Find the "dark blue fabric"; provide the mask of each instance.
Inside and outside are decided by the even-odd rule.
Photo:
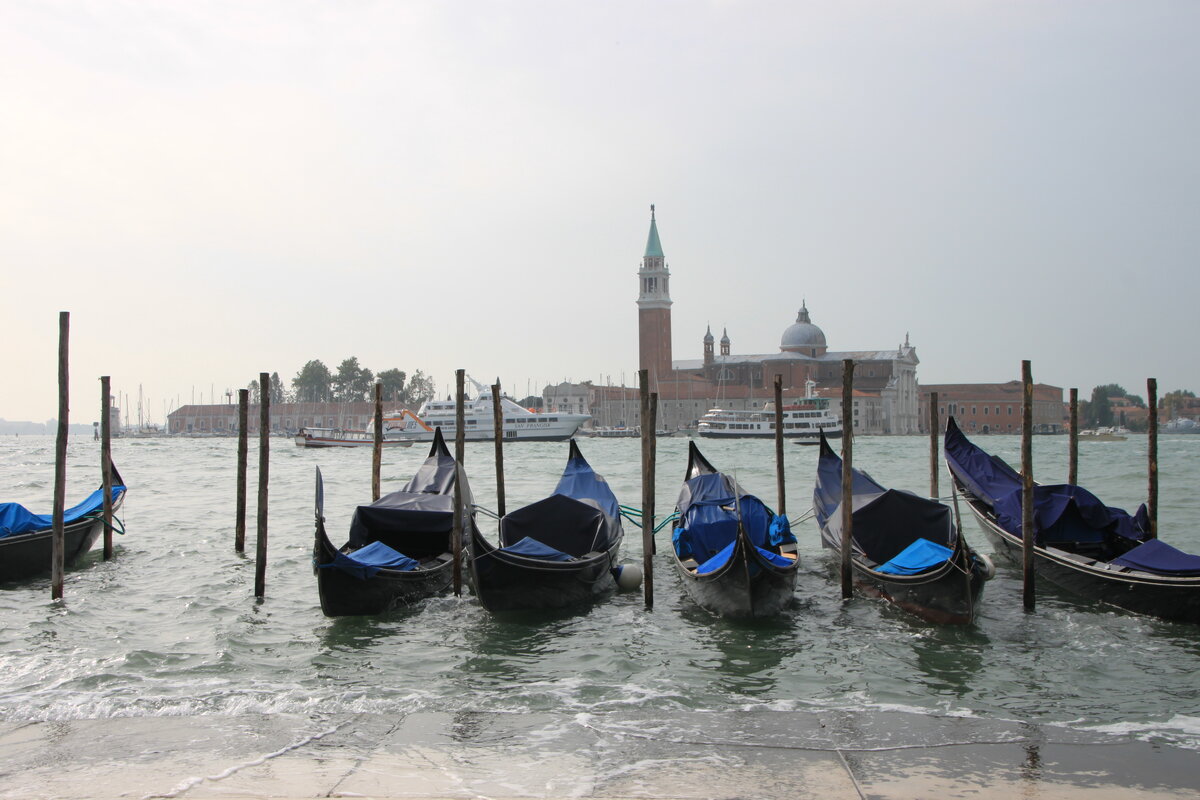
[[[1111,535],[1142,542],[1149,536],[1148,514],[1142,507],[1133,516],[1123,509],[1105,506],[1101,500],[1082,487],[1063,484],[1034,486],[1034,526],[1039,544],[1067,543],[1102,543]],[[1001,527],[1017,536],[1021,536],[1023,515],[1022,508],[1023,489],[1021,476],[1002,460],[988,454],[970,442],[951,420],[947,427],[945,446],[947,459],[955,473],[972,492],[992,506]]]
[[[790,526],[790,522],[786,516],[782,515],[778,515],[772,520],[769,531],[769,543],[773,546],[779,546],[785,544],[796,543],[797,539],[791,531]]]
[[[0,537],[46,529],[53,527],[53,514],[34,514],[18,503],[1,503],[0,508]],[[64,512],[64,524],[68,524],[103,510],[103,489],[98,489],[92,493],[82,502]],[[112,490],[112,499],[114,503],[125,492],[125,487],[113,485]]]
[[[842,500],[842,459],[834,453],[825,442],[818,463],[817,479],[814,490],[814,509],[819,527],[824,527],[826,523],[840,505]],[[886,491],[885,487],[879,484],[864,471],[852,469],[852,495],[876,495]]]
[[[771,514],[764,504],[754,496],[743,495],[735,509],[733,498],[729,496],[698,500],[695,494],[692,503],[683,513],[682,527],[685,531],[676,544],[676,553],[683,547],[698,561],[707,561],[736,539],[739,515],[744,528],[750,540],[754,545],[762,547],[768,545],[768,532],[771,525]],[[688,481],[703,481],[713,476],[703,475]]]
[[[1152,539],[1137,546],[1123,556],[1113,560],[1112,564],[1124,566],[1134,569],[1165,575],[1180,576],[1200,576],[1200,556],[1183,552],[1157,539]]]
[[[412,571],[420,565],[417,561],[402,554],[381,542],[374,542],[349,554],[338,553],[333,562],[321,566],[335,568],[361,580],[372,578],[382,569],[398,571]]]
[[[712,557],[697,567],[696,572],[701,575],[713,572],[721,568],[731,559],[737,543],[733,541]],[[756,546],[756,550],[762,558],[770,563],[780,567],[789,567],[795,564],[794,560]]]
[[[603,512],[611,517],[618,518],[620,513],[618,501],[605,479],[596,472],[581,455],[575,454],[569,459],[554,493],[580,500],[594,500]]]
[[[909,575],[921,572],[946,562],[954,552],[949,548],[922,538],[918,538],[911,544],[889,561],[877,567],[876,571],[890,574]]]
[[[525,537],[511,545],[501,549],[505,552],[512,553],[526,557],[552,561],[569,561],[574,558],[569,554],[553,548],[529,537]]]

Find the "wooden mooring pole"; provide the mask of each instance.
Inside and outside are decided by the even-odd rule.
[[[1149,515],[1150,529],[1150,538],[1158,538],[1157,520],[1158,500],[1158,465],[1157,452],[1158,448],[1157,387],[1157,382],[1155,378],[1149,378],[1147,382],[1148,394],[1147,402],[1149,411],[1148,418],[1148,468],[1149,478],[1147,510]]]
[[[939,435],[940,431],[939,396],[937,391],[930,392],[929,409],[930,453],[930,497],[935,499],[939,498]]]
[[[642,534],[643,556],[643,579],[644,599],[646,608],[652,608],[654,603],[653,568],[654,540],[653,499],[655,488],[655,469],[653,444],[654,426],[648,370],[639,370],[642,480]]]
[[[245,548],[247,494],[248,429],[248,421],[249,389],[238,389],[239,402],[236,504],[235,539],[235,552],[244,554]]]
[[[786,516],[784,452],[783,411],[782,394],[782,375],[775,375],[774,379],[775,425],[775,444],[777,472],[778,515]]]
[[[113,557],[113,509],[112,486],[111,434],[110,411],[111,404],[110,387],[110,376],[102,376],[100,380],[102,396],[101,413],[101,460],[103,507],[103,557],[106,562]]]
[[[843,362],[842,420],[842,500],[841,562],[840,569],[842,599],[846,600],[852,597],[853,585],[851,555],[852,541],[853,483],[852,460],[853,430],[853,381],[854,361],[846,358]]]
[[[454,508],[452,537],[453,559],[453,588],[456,596],[461,596],[463,580],[462,565],[464,530],[463,498],[461,482],[459,478],[465,455],[465,370],[459,368],[456,372],[456,425],[455,446],[456,472],[454,491]]]
[[[501,385],[498,377],[496,382],[492,387],[496,478],[497,488],[497,514],[502,517],[506,514],[505,501],[503,455],[503,439],[504,435],[503,418],[503,410],[501,406]]]
[[[1067,483],[1071,485],[1077,485],[1078,475],[1078,388],[1070,388],[1069,393],[1069,458]]]
[[[255,585],[255,597],[262,599],[265,595],[265,581],[268,539],[268,501],[269,467],[270,403],[271,380],[269,373],[260,373],[260,388],[259,475],[257,521],[257,535]]]
[[[374,425],[372,471],[372,494],[373,502],[379,499],[381,492],[381,467],[383,442],[382,385],[378,380],[374,386]]]
[[[1033,410],[1033,386],[1030,360],[1022,360],[1023,397],[1021,450],[1022,466],[1022,531],[1023,553],[1023,600],[1025,610],[1031,612],[1035,610],[1034,549],[1035,541],[1034,518],[1034,488],[1032,454]]]
[[[64,589],[65,535],[64,520],[65,511],[66,467],[69,407],[69,374],[68,363],[69,341],[69,312],[60,312],[59,323],[58,377],[59,397],[57,428],[54,495],[53,502],[51,563],[52,585],[52,600],[63,599]]]

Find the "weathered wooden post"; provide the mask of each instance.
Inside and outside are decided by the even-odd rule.
[[[382,392],[382,384],[377,381],[374,386],[374,426],[372,472],[372,494],[373,502],[379,499],[381,492],[381,467],[383,439]]]
[[[784,455],[783,407],[782,398],[782,376],[777,374],[774,378],[775,426],[775,445],[777,469],[777,482],[778,512],[782,517],[786,514]]]
[[[1069,423],[1070,427],[1069,436],[1069,460],[1067,484],[1077,485],[1078,473],[1078,388],[1070,388],[1069,393]]]
[[[648,370],[639,370],[640,394],[640,411],[642,470],[642,525],[644,600],[646,608],[652,608],[654,601],[653,578],[653,558],[654,550],[653,533],[654,523],[652,514],[655,485],[653,444],[654,426],[655,422],[652,414]]]
[[[456,371],[456,425],[455,446],[456,472],[454,490],[454,508],[452,538],[453,558],[453,588],[456,596],[461,596],[463,579],[462,564],[464,529],[464,518],[462,504],[463,499],[460,474],[465,456],[465,370],[460,369]]]
[[[69,312],[60,312],[59,323],[58,382],[59,388],[59,402],[57,426],[55,480],[52,517],[52,551],[51,555],[52,599],[62,599],[64,592],[65,533],[64,528],[69,401],[69,374],[68,363],[69,341]]]
[[[1158,476],[1157,445],[1158,441],[1157,394],[1157,382],[1155,378],[1149,378],[1147,382],[1148,392],[1148,465],[1149,478],[1148,497],[1148,509],[1150,525],[1150,538],[1157,538]]]
[[[842,458],[842,484],[841,584],[842,596],[844,600],[851,598],[853,584],[851,558],[852,539],[853,485],[852,458],[853,430],[853,382],[854,360],[845,358],[843,365],[842,418],[843,437]]]
[[[260,436],[258,505],[257,514],[257,532],[255,598],[265,597],[265,581],[268,539],[268,501],[269,467],[270,403],[270,374],[260,372]]]
[[[110,392],[110,376],[101,376],[102,401],[101,414],[101,461],[103,504],[103,558],[107,561],[113,557],[113,512],[112,489],[111,434],[110,413],[111,399]]]
[[[245,547],[247,491],[248,429],[248,407],[249,389],[239,389],[238,454],[236,498],[235,552],[244,553]]]
[[[1023,418],[1021,447],[1023,488],[1022,493],[1023,587],[1024,610],[1032,612],[1035,608],[1034,549],[1035,541],[1034,518],[1034,487],[1032,457],[1033,405],[1033,386],[1030,361],[1025,359],[1022,363],[1023,402],[1022,414]]]
[[[930,456],[930,497],[936,500],[939,496],[939,434],[940,430],[939,395],[937,391],[931,391],[929,404]]]
[[[497,377],[497,381],[492,387],[496,479],[497,483],[497,514],[502,517],[506,514],[505,503],[503,457],[503,438],[504,434],[503,421],[503,410],[501,406],[501,385]]]

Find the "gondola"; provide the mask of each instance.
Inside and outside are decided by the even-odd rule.
[[[717,471],[691,441],[687,470],[676,508],[679,520],[672,538],[676,570],[687,592],[699,606],[719,616],[733,618],[758,618],[779,614],[792,602],[798,569],[797,546],[786,516],[778,516],[756,497],[745,493],[733,477]]]
[[[487,540],[475,525],[470,525],[469,578],[471,588],[483,607],[492,612],[564,608],[586,604],[617,588],[614,572],[623,535],[618,501],[607,483],[584,459],[575,441],[571,440],[567,464],[553,495],[505,515],[499,521],[499,546]]]
[[[925,620],[937,623],[968,624],[973,621],[985,582],[995,574],[989,558],[969,548],[950,508],[940,502],[908,492],[883,487],[864,471],[853,469],[851,565],[855,584],[868,594],[875,595]],[[824,547],[831,549],[840,556],[842,551],[842,461],[822,435],[814,497],[814,509]]]
[[[1034,485],[1034,566],[1036,574],[1079,595],[1139,613],[1170,620],[1200,623],[1200,556],[1180,551],[1150,535],[1149,517],[1144,504],[1132,516],[1124,509],[1109,507],[1080,485]],[[999,457],[991,456],[968,440],[951,417],[947,425],[944,448],[950,474],[990,539],[1017,564],[1023,563],[1022,476]]]
[[[50,573],[52,568],[53,514],[34,514],[18,503],[0,503],[0,582],[13,581]],[[69,566],[82,555],[88,552],[104,529],[103,512],[104,487],[100,487],[80,503],[64,512],[64,566]],[[118,471],[112,467],[112,506],[115,513],[122,504],[126,488]]]
[[[460,482],[465,526],[472,501],[465,474],[448,450],[438,428],[428,456],[413,478],[401,490],[387,494],[371,504],[357,507],[350,525],[348,542],[340,548],[334,546],[326,533],[323,504],[323,483],[319,466],[316,473],[316,525],[313,563],[323,613],[329,617],[379,614],[446,591],[453,581],[452,535],[456,479]]]

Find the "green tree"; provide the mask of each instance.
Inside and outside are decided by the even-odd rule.
[[[1115,397],[1127,397],[1127,391],[1117,384],[1108,384],[1094,387],[1089,406],[1089,420],[1093,426],[1113,426],[1113,413],[1110,398]]]
[[[405,372],[396,368],[392,368],[379,373],[377,377],[382,386],[382,390],[384,398],[393,402],[407,402],[405,398],[405,384],[407,376]]]
[[[360,366],[357,357],[349,357],[340,364],[337,372],[333,379],[334,400],[341,402],[347,402],[366,401],[372,398],[373,386],[375,380],[372,371]]]
[[[414,372],[408,383],[405,402],[411,405],[415,405],[434,397],[435,385],[432,377],[426,375],[419,369]]]
[[[252,380],[248,385],[249,394],[248,398],[248,402],[252,404],[259,404],[261,401],[260,385],[258,380]]]
[[[270,399],[272,404],[280,404],[287,401],[287,395],[278,372],[273,372],[270,377]]]
[[[294,399],[298,402],[328,402],[333,399],[332,384],[332,377],[328,368],[319,360],[313,360],[308,362],[292,380]]]

